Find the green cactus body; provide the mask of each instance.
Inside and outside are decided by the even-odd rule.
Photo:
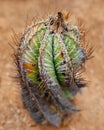
[[[71,27],[67,25],[67,24],[64,20],[64,16],[60,11],[57,16],[53,17],[50,18],[45,21],[33,24],[26,29],[22,37],[18,46],[18,50],[16,54],[16,56],[18,63],[17,65],[20,77],[20,81],[22,89],[22,94],[24,106],[28,109],[34,120],[39,123],[43,123],[45,121],[55,126],[60,126],[61,122],[66,114],[68,114],[72,112],[77,111],[73,106],[70,101],[80,89],[81,86],[82,88],[85,84],[86,83],[82,83],[80,79],[80,75],[76,78],[74,71],[82,66],[86,59],[86,53],[82,46],[80,44],[80,33],[77,27],[75,26]]]

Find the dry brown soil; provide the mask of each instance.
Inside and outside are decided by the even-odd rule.
[[[0,0],[0,130],[43,130],[41,129],[48,130],[104,130],[104,0],[47,0]],[[91,60],[87,62],[86,68],[86,72],[84,75],[89,82],[88,87],[84,88],[81,94],[77,94],[75,101],[77,105],[81,110],[81,111],[73,115],[72,119],[68,123],[68,125],[61,128],[56,128],[49,126],[41,126],[34,123],[30,117],[27,112],[23,107],[21,102],[20,91],[20,86],[10,77],[14,75],[14,67],[13,63],[11,59],[12,50],[8,43],[10,43],[13,29],[18,33],[23,32],[26,24],[27,14],[30,21],[34,17],[38,16],[42,16],[50,11],[52,12],[56,10],[68,10],[72,12],[76,16],[80,18],[83,22],[85,26],[89,31],[88,37],[92,44],[96,46],[94,53],[95,57]]]

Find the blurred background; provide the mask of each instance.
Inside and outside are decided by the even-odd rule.
[[[104,130],[104,0],[0,0],[0,130],[42,130],[40,129],[49,130]],[[14,70],[14,65],[11,56],[13,52],[11,48],[8,43],[12,43],[13,29],[17,34],[23,32],[26,26],[27,22],[32,20],[33,17],[37,19],[37,16],[42,17],[47,14],[52,13],[56,11],[60,11],[61,10],[65,10],[69,11],[74,15],[83,21],[85,28],[89,29],[88,37],[88,41],[95,46],[94,58],[88,61],[86,65],[86,72],[83,74],[88,81],[88,86],[82,90],[82,94],[77,94],[75,101],[77,105],[81,110],[80,112],[76,113],[68,123],[67,125],[61,128],[57,128],[46,126],[41,126],[36,124],[31,118],[28,113],[23,107],[21,102],[20,91],[20,87],[11,77],[15,75]]]

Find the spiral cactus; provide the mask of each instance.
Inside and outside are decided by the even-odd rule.
[[[80,91],[80,88],[85,86],[85,84],[79,73],[83,66],[83,64],[87,60],[89,55],[83,47],[81,43],[81,34],[77,26],[70,26],[68,20],[68,15],[64,15],[63,13],[59,12],[55,17],[51,16],[47,20],[38,22],[31,25],[27,27],[20,41],[19,40],[18,48],[15,52],[15,59],[20,79],[21,88],[22,92],[22,99],[24,106],[29,112],[33,119],[38,123],[42,124],[46,122],[50,124],[58,127],[61,123],[65,116],[78,110],[72,105],[71,100],[76,94],[76,93]]]

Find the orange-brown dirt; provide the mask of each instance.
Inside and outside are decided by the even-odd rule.
[[[43,130],[41,129],[48,130],[104,130],[104,0],[55,0],[0,0],[0,130]],[[78,94],[75,99],[76,104],[81,110],[81,111],[73,115],[67,124],[67,125],[61,128],[57,128],[50,126],[41,126],[36,124],[30,117],[27,111],[23,107],[21,102],[20,91],[20,86],[10,77],[15,75],[14,66],[11,56],[13,52],[11,48],[8,43],[11,43],[11,37],[13,28],[17,33],[23,32],[26,24],[27,14],[30,21],[34,17],[38,16],[42,16],[47,13],[56,11],[57,10],[67,10],[72,12],[72,13],[83,21],[85,28],[89,29],[88,37],[91,42],[96,48],[94,52],[94,58],[88,61],[86,67],[86,71],[84,75],[88,80],[88,86],[82,90],[82,94]]]

